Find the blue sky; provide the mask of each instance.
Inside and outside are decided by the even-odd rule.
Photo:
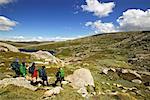
[[[39,40],[51,40],[51,39],[55,40],[64,39],[75,38],[77,37],[90,35],[92,34],[119,31],[130,31],[130,29],[126,27],[129,26],[133,27],[133,29],[137,30],[139,26],[134,23],[125,22],[126,19],[133,19],[129,22],[137,22],[135,18],[131,17],[135,12],[135,17],[137,14],[137,16],[143,13],[140,17],[140,20],[142,20],[143,16],[148,16],[146,17],[149,22],[150,13],[149,15],[150,1],[148,0],[0,0],[0,16],[5,18],[1,19],[8,18],[6,19],[14,23],[7,25],[6,24],[4,28],[4,20],[2,23],[0,20],[0,38],[1,40],[8,39],[12,39],[34,40],[32,39]],[[117,19],[121,16],[123,16],[123,21],[121,21],[117,22]],[[97,6],[88,5],[91,1],[94,2]],[[103,3],[111,3],[111,4],[107,6],[103,6]],[[146,22],[142,24],[149,26]],[[147,28],[143,27],[140,29],[144,30]],[[103,7],[105,11],[99,11],[99,10],[103,9]],[[125,17],[128,15],[131,16],[130,18]],[[95,14],[98,10],[98,15]],[[122,25],[121,22],[125,26],[120,26]],[[84,4],[87,7],[83,7]],[[126,12],[125,16],[123,13]],[[140,9],[140,11],[137,10]],[[133,11],[130,10],[132,9]],[[105,13],[106,15],[103,14]]]

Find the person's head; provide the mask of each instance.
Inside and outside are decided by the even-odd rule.
[[[22,65],[25,66],[25,62],[22,62]]]
[[[35,63],[33,61],[32,66],[33,67],[35,67]]]
[[[61,66],[59,69],[60,70],[62,70]]]
[[[26,59],[24,58],[23,57],[22,62],[26,62]]]
[[[45,66],[42,66],[42,69],[45,69]]]
[[[17,58],[14,60],[17,62],[19,62],[19,59]]]

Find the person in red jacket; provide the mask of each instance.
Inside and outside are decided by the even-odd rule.
[[[38,69],[37,71],[36,67],[34,62],[31,67],[30,69],[29,67],[29,74],[31,72],[32,81],[31,82],[32,85],[36,85],[37,81],[38,73]],[[31,71],[30,72],[30,70],[31,70]]]
[[[35,78],[37,81],[38,72],[39,71],[35,68],[32,75],[32,78]]]

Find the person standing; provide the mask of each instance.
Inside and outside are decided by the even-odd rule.
[[[56,74],[56,78],[57,78],[55,82],[55,87],[57,83],[60,82],[62,88],[62,82],[64,79],[64,72],[63,68],[59,68],[59,69]]]
[[[20,75],[20,68],[19,59],[17,57],[16,60],[11,63],[11,67],[13,71],[14,70],[16,75],[15,76],[15,77],[19,77]]]
[[[20,73],[22,77],[26,77],[27,72],[26,71],[26,67],[25,62],[21,62],[23,63],[20,65]]]
[[[31,75],[32,79],[31,84],[33,84],[33,85],[37,82],[38,70],[37,71],[34,61],[31,66],[30,68],[29,66],[29,72]]]
[[[43,81],[43,86],[45,86],[45,81],[47,86],[49,85],[48,82],[47,74],[45,68],[45,66],[42,66],[42,69],[39,69],[39,78],[40,76]]]

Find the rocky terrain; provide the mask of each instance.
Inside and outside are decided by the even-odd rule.
[[[119,33],[99,34],[79,39],[60,42],[50,42],[27,43],[9,42],[5,41],[0,43],[0,99],[5,100],[16,99],[20,100],[27,99],[37,99],[64,100],[82,100],[86,99],[93,100],[149,100],[150,98],[150,32],[146,31],[141,32],[125,32]],[[62,83],[64,84],[62,88],[58,86],[56,87],[51,86],[43,87],[39,85],[32,87],[32,89],[26,87],[26,86],[30,87],[30,83],[28,81],[29,78],[24,79],[20,78],[18,79],[12,78],[14,76],[14,72],[9,68],[10,64],[15,58],[19,58],[19,60],[26,59],[27,65],[34,61],[38,67],[45,65],[49,79],[49,83],[52,83],[56,80],[55,75],[56,72],[59,67],[63,67],[65,71],[65,80],[67,80]],[[19,48],[29,50],[37,50],[37,52],[28,53],[24,52],[19,52]],[[48,52],[46,52],[50,50],[57,52],[53,55]],[[21,83],[17,82],[20,80]],[[12,80],[11,82],[8,80]],[[19,84],[24,83],[21,85]]]

